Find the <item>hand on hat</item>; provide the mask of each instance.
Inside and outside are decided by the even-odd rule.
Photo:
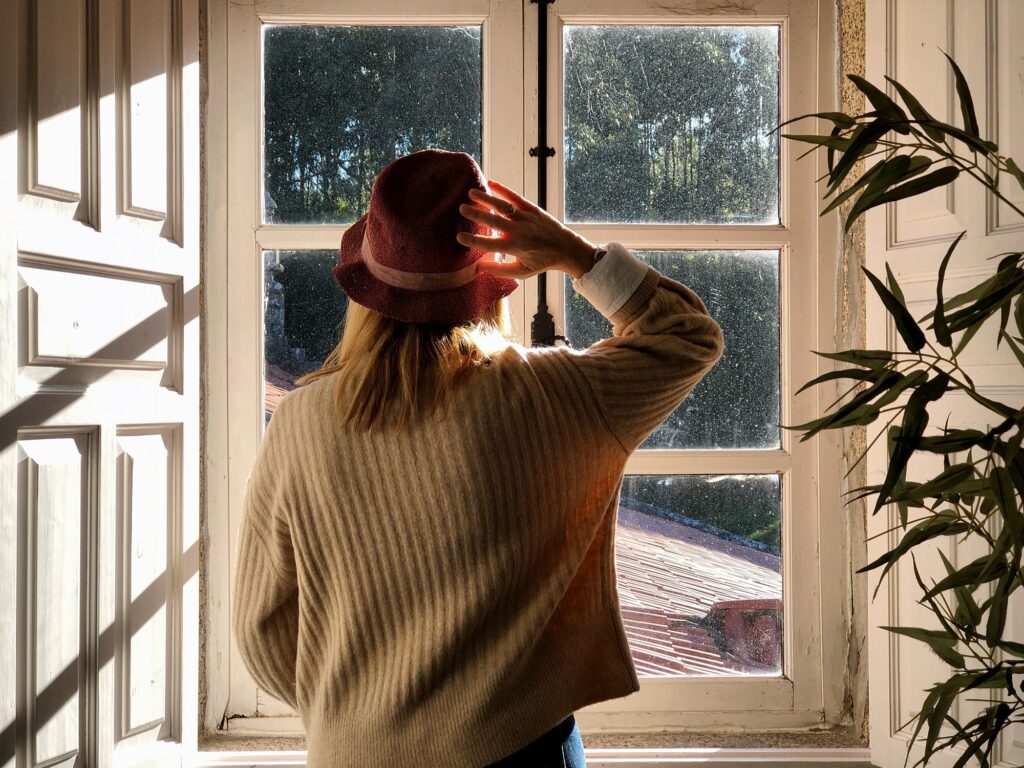
[[[460,213],[467,218],[498,231],[500,235],[491,237],[465,232],[457,232],[456,239],[460,244],[481,250],[488,254],[506,253],[516,257],[515,262],[500,262],[484,257],[477,261],[477,269],[502,277],[525,278],[550,269],[569,271],[585,257],[593,254],[596,246],[544,210],[498,182],[488,179],[488,184],[498,197],[476,189],[469,190],[469,198],[475,205],[464,203],[459,206]],[[510,220],[505,214],[509,209],[509,202],[517,209]],[[500,211],[500,215],[488,211]]]

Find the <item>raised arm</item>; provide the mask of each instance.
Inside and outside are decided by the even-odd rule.
[[[581,350],[573,350],[570,357],[591,386],[607,426],[626,452],[631,454],[679,405],[724,353],[724,338],[719,324],[710,316],[702,300],[687,286],[666,276],[635,256],[619,242],[606,243],[608,253],[586,272],[572,280],[572,286],[612,323],[612,336]]]
[[[522,196],[494,180],[489,180],[492,194],[470,189],[470,202],[458,208],[465,217],[499,233],[490,237],[462,230],[455,236],[460,244],[486,252],[515,255],[515,262],[500,262],[482,257],[477,262],[478,270],[505,277],[524,278],[548,269],[559,269],[573,276],[573,288],[591,302],[613,325],[613,335],[581,351],[570,351],[571,358],[594,392],[600,410],[609,429],[627,453],[631,452],[673,411],[724,353],[723,333],[698,296],[685,285],[659,273],[618,242],[606,243],[607,255],[593,263],[597,246]]]

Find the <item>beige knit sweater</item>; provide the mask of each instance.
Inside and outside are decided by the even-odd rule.
[[[624,465],[629,454],[671,413],[724,352],[722,332],[698,296],[612,241],[607,255],[572,285],[613,323],[613,336],[586,348],[509,346],[465,383],[450,417],[387,434],[340,430],[332,416],[331,377],[323,377],[285,395],[268,425],[248,482],[239,536],[232,619],[241,657],[260,687],[296,708],[305,723],[310,768],[419,766],[461,768],[485,766],[523,747],[579,708],[640,690],[619,611],[614,562],[614,533]]]

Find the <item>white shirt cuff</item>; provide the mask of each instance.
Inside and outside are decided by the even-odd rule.
[[[585,298],[608,320],[626,301],[634,292],[643,280],[650,266],[634,255],[621,243],[612,241],[603,245],[609,251],[587,272],[579,278],[572,279],[572,288]]]

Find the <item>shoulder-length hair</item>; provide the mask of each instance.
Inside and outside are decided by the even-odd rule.
[[[449,412],[453,395],[459,384],[481,366],[490,365],[492,356],[513,343],[509,304],[506,296],[485,307],[479,318],[456,324],[407,323],[390,318],[352,301],[348,302],[342,336],[319,369],[304,374],[296,380],[297,386],[324,375],[336,374],[334,388],[335,401],[342,425],[369,430],[382,430],[387,426],[404,427],[409,421]]]

